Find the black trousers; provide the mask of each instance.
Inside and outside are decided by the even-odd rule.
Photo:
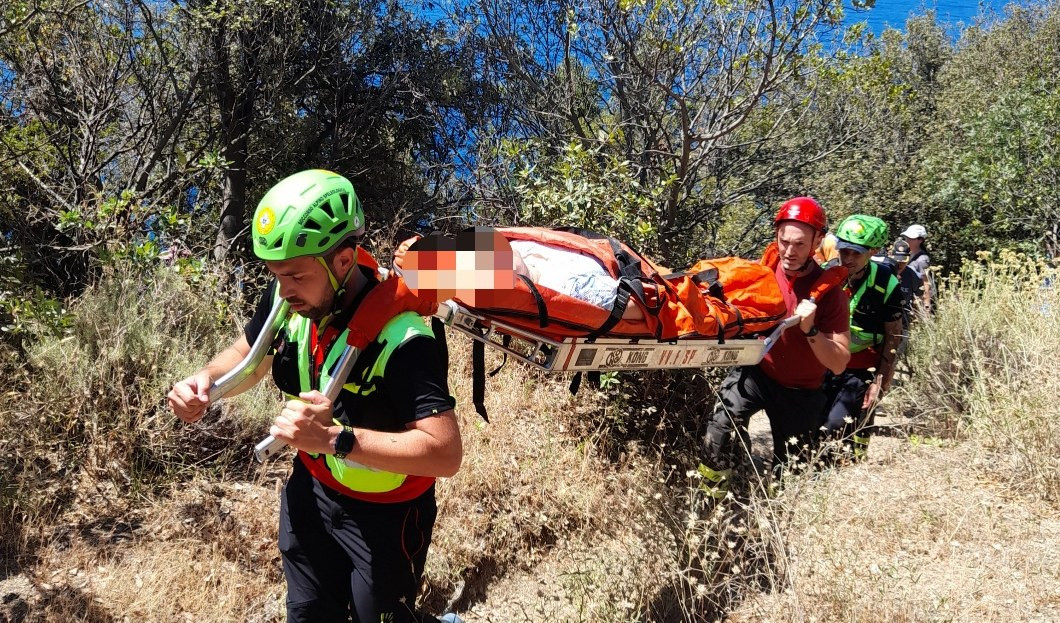
[[[740,465],[744,458],[750,456],[750,441],[747,429],[750,417],[759,410],[764,410],[769,418],[773,441],[773,469],[777,469],[787,462],[791,451],[801,453],[812,448],[821,424],[826,395],[819,389],[786,388],[766,376],[756,365],[733,369],[722,383],[717,402],[704,439],[705,463],[714,470],[727,469]]]
[[[870,413],[866,418],[862,412],[862,405],[869,386],[874,378],[874,373],[867,370],[849,369],[838,375],[827,373],[824,387],[829,405],[825,425],[828,438],[848,440],[856,433],[859,437],[870,437],[874,416]]]
[[[436,517],[436,506],[433,487],[415,500],[390,505],[359,501],[330,490],[310,475],[300,460],[296,459],[294,470],[282,493],[279,532],[279,544],[287,587],[287,622],[292,623],[344,623],[352,618],[353,623],[402,623],[437,620],[430,617],[419,618],[415,611],[416,598]]]

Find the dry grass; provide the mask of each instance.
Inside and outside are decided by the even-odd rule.
[[[1005,254],[999,258],[966,265],[962,273],[942,283],[941,303],[934,321],[921,324],[912,336],[911,362],[914,377],[898,396],[899,408],[914,419],[929,434],[976,440],[989,450],[994,466],[990,475],[1008,487],[1055,504],[1060,502],[1060,400],[1060,376],[1054,372],[1060,345],[1060,287],[1043,288],[1046,278],[1057,284],[1057,270],[1034,264],[1021,255]]]
[[[607,458],[611,440],[602,440],[593,430],[613,406],[589,388],[572,398],[564,381],[539,375],[512,364],[490,381],[486,397],[492,423],[484,424],[470,407],[470,359],[466,340],[452,341],[451,388],[461,405],[466,458],[459,474],[440,485],[440,514],[428,570],[436,603],[454,602],[458,608],[480,601],[493,583],[507,576],[524,574],[546,563],[568,575],[568,590],[579,594],[568,603],[581,600],[577,609],[587,618],[566,620],[601,620],[597,609],[613,607],[616,601],[628,602],[627,611],[643,610],[661,582],[656,572],[617,586],[614,581],[614,548],[622,548],[621,563],[658,571],[658,559],[667,546],[668,533],[659,521],[654,493],[657,466],[631,446],[614,463]],[[598,544],[608,554],[591,555]]]
[[[34,569],[35,592],[29,599],[28,621],[253,621],[262,622],[283,620],[282,576],[278,572],[275,519],[277,496],[275,488],[245,483],[214,483],[195,481],[170,496],[134,509],[100,508],[66,530],[58,530],[40,556],[42,562]]]
[[[874,439],[869,462],[826,474],[808,482],[801,495],[787,500],[793,520],[785,535],[789,571],[786,586],[748,598],[730,617],[731,622],[854,622],[858,623],[1060,621],[1060,517],[1055,510],[1017,497],[991,481],[992,463],[975,443],[914,445],[900,438]]]

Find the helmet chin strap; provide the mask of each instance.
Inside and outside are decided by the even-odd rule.
[[[794,277],[799,275],[807,271],[807,270],[815,260],[812,254],[811,254],[803,265],[796,270],[789,274],[789,277]],[[789,273],[786,270],[785,273]]]
[[[334,297],[331,311],[317,324],[321,328],[325,327],[341,308],[342,300],[346,293],[346,288],[357,267],[356,260],[351,266],[346,273],[341,283],[337,279],[326,260],[322,256],[317,256],[317,260],[326,270],[331,286],[334,291]]]

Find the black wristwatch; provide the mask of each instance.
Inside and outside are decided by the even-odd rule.
[[[816,336],[819,332],[818,326],[814,325],[813,325],[809,331],[804,332],[805,337],[812,337]]]
[[[353,428],[349,426],[343,426],[343,428],[339,433],[335,441],[335,449],[333,456],[337,459],[344,459],[349,452],[351,452],[355,445],[356,439]]]

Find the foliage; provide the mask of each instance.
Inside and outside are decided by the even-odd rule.
[[[238,294],[221,287],[220,273],[202,272],[181,275],[171,268],[115,259],[100,281],[65,310],[56,303],[17,299],[15,327],[50,325],[63,328],[57,332],[34,331],[17,355],[0,346],[0,367],[5,374],[8,399],[0,407],[0,449],[4,449],[0,482],[0,516],[9,544],[33,543],[88,486],[92,492],[115,486],[132,496],[165,490],[203,468],[218,474],[246,471],[251,467],[245,449],[257,441],[257,429],[212,410],[210,423],[187,430],[172,417],[162,399],[174,378],[182,378],[202,365],[197,349],[213,351],[228,343],[243,314],[232,306],[240,300]],[[268,390],[262,389],[226,402],[225,415],[247,403],[272,403]],[[23,555],[33,556],[33,545],[23,548]]]
[[[518,151],[519,163],[511,162],[505,149],[488,152],[474,172],[484,204],[507,206],[522,199],[511,195],[513,169],[529,170],[541,178],[569,155],[570,145],[577,142],[585,153],[598,154],[600,170],[609,170],[620,162],[639,187],[643,200],[656,204],[649,225],[653,241],[645,246],[665,263],[684,263],[704,250],[714,251],[713,237],[725,207],[755,194],[772,196],[779,179],[821,155],[795,129],[800,127],[807,98],[793,94],[816,57],[829,55],[820,43],[833,37],[842,11],[840,3],[787,3],[772,12],[769,6],[752,3],[609,3],[590,0],[572,5],[550,2],[517,5],[501,2],[473,3],[454,18],[474,26],[467,36],[479,39],[485,76],[504,94],[497,127],[499,141],[533,141],[534,147]],[[770,104],[774,123],[754,123],[758,108]],[[773,149],[773,142],[786,140],[787,149]],[[779,160],[787,166],[775,168],[768,165]],[[778,158],[762,157],[772,149]]]
[[[926,201],[920,211],[924,221],[934,222],[945,235],[932,242],[952,268],[979,250],[994,250],[1017,246],[1035,255],[1056,254],[1060,219],[1060,199],[1055,181],[1060,174],[1060,71],[1060,12],[1054,4],[1050,9],[1014,9],[1010,18],[991,30],[973,30],[965,35],[961,52],[944,69],[937,131],[924,147],[924,166],[917,180]]]
[[[657,208],[667,189],[665,183],[652,188],[643,188],[633,174],[631,165],[597,146],[586,148],[579,142],[568,143],[554,160],[532,157],[513,145],[509,152],[511,161],[527,163],[514,174],[512,191],[515,223],[576,227],[610,234],[630,244],[634,249],[658,255],[656,225],[658,221]],[[532,146],[524,151],[534,151]]]

